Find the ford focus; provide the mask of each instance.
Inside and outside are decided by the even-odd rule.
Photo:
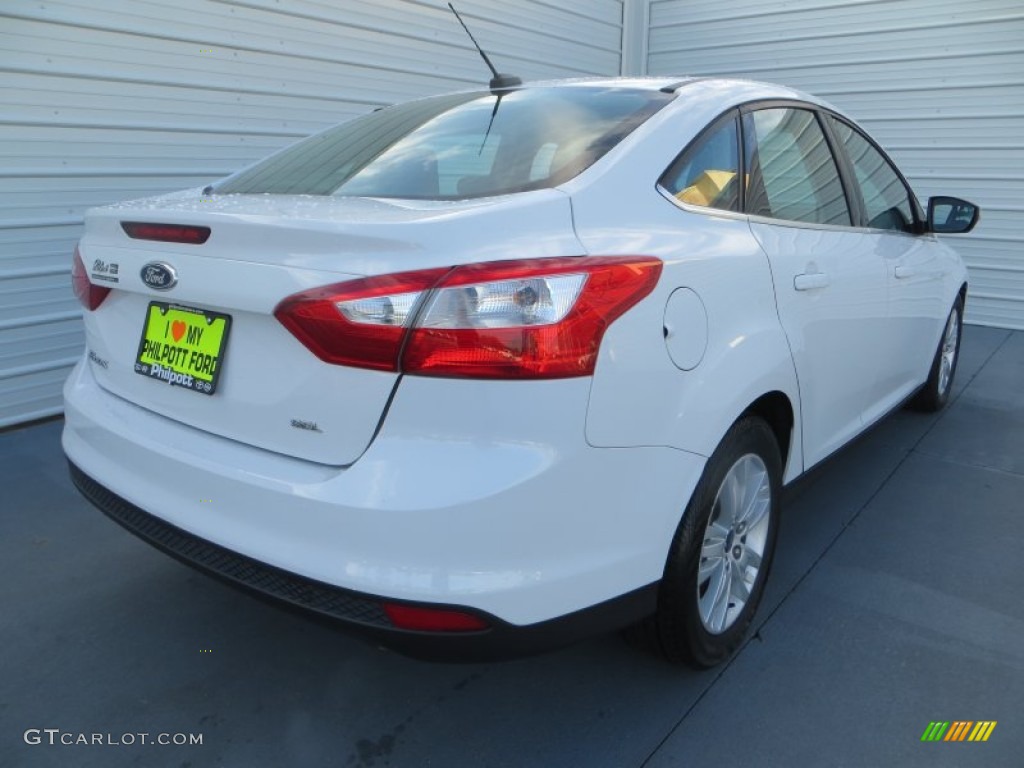
[[[939,234],[967,232],[978,222],[978,207],[955,197],[932,197],[923,208],[886,152],[849,116],[815,97],[781,86],[711,78],[649,78],[545,82],[430,97],[381,109],[310,137],[207,187],[91,210],[73,260],[73,287],[85,310],[86,350],[66,383],[63,443],[74,483],[89,501],[125,528],[178,559],[257,594],[327,617],[408,654],[478,660],[526,653],[629,626],[668,658],[708,667],[730,657],[749,630],[770,569],[779,526],[781,489],[906,401],[933,411],[947,403],[955,373],[967,285],[965,266]]]

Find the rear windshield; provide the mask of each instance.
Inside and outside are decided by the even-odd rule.
[[[382,109],[310,137],[216,184],[216,193],[325,195],[446,200],[491,196],[560,185],[582,172],[672,99],[672,94],[632,88],[574,87],[531,87],[501,94],[471,93],[427,98]]]

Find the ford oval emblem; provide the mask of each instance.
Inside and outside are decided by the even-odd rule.
[[[157,290],[168,290],[174,287],[177,282],[177,275],[175,269],[168,264],[160,262],[151,262],[144,265],[140,272],[141,279],[148,286]]]

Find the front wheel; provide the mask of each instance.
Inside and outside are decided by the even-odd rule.
[[[686,662],[698,667],[711,667],[728,658],[740,645],[750,625],[762,595],[774,551],[777,534],[782,464],[775,436],[763,420],[749,416],[734,424],[709,460],[673,540],[660,589],[657,613],[638,628],[668,660]]]
[[[958,361],[962,328],[963,299],[958,297],[953,306],[947,319],[926,383],[912,401],[912,405],[919,410],[930,412],[941,410],[948,402]]]

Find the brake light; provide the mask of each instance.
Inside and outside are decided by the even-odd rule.
[[[211,234],[210,227],[200,226],[138,222],[130,222],[122,221],[121,225],[126,234],[133,239],[137,239],[190,244],[200,245],[205,243]]]
[[[474,614],[448,609],[438,609],[392,603],[383,603],[383,609],[394,626],[400,629],[419,631],[446,632],[461,632],[480,631],[488,629],[488,624],[482,619]]]
[[[95,310],[105,299],[111,291],[110,287],[94,285],[90,280],[77,245],[74,251],[71,275],[73,292],[83,306],[90,311]]]
[[[307,291],[285,299],[274,312],[280,321],[317,356],[330,363],[423,375],[480,378],[559,378],[592,375],[603,333],[611,323],[652,291],[662,270],[662,262],[652,257],[576,257],[484,263],[366,278]]]

